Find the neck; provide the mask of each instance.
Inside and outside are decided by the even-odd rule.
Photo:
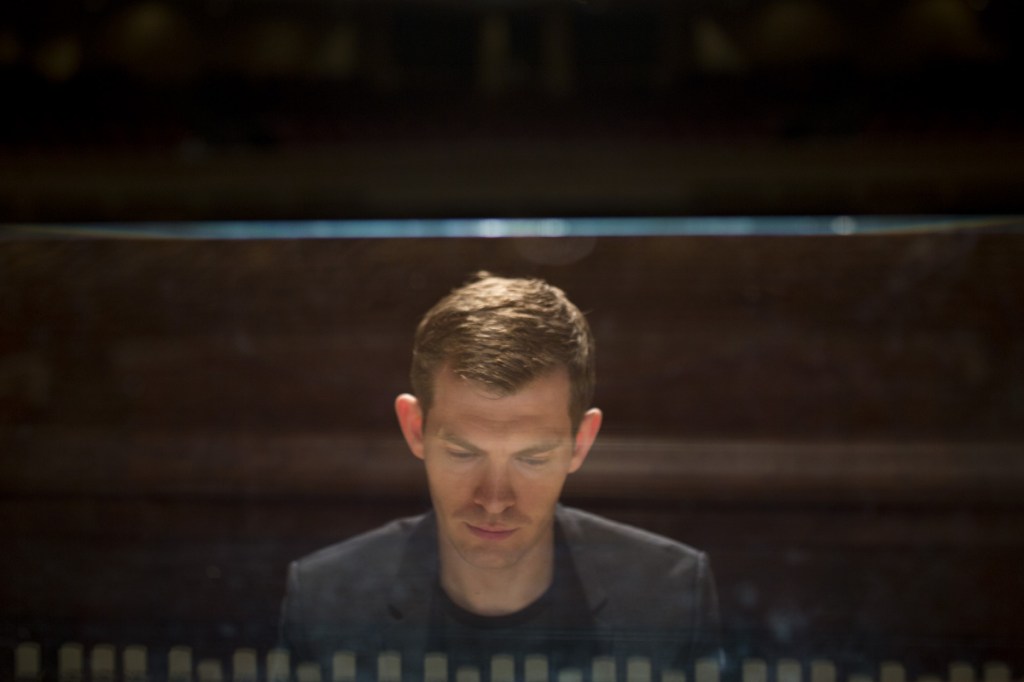
[[[441,572],[440,577],[441,587],[452,601],[463,609],[482,616],[499,616],[514,613],[521,610],[540,598],[552,583],[554,575],[554,544],[552,538],[518,560],[514,566],[498,568],[482,568],[468,563],[452,548],[442,541],[440,550]]]

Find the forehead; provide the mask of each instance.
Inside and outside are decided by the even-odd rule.
[[[459,377],[446,366],[436,372],[432,401],[427,418],[429,431],[458,432],[468,429],[527,430],[560,435],[571,428],[569,413],[570,381],[566,368],[557,368],[531,381],[514,394],[502,395],[479,383]]]

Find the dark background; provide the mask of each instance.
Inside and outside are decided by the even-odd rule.
[[[0,10],[0,220],[33,222],[201,219],[569,215],[721,215],[1019,212],[1022,170],[1022,103],[1016,92],[1022,63],[1022,8],[1014,0],[904,0],[850,3],[833,0],[480,0],[178,0],[68,0],[5,4]]]
[[[390,402],[406,380],[410,333],[424,309],[478,268],[549,277],[587,311],[600,343],[598,403],[608,415],[600,445],[565,493],[568,502],[684,540],[711,552],[718,579],[728,646],[739,655],[832,657],[848,671],[870,671],[884,657],[908,662],[912,671],[944,671],[949,660],[1005,659],[1021,674],[1024,538],[1024,345],[1022,331],[1021,151],[1020,6],[1007,0],[848,3],[802,0],[712,2],[93,2],[8,3],[0,13],[0,475],[0,666],[18,641],[39,641],[50,661],[59,642],[150,644],[156,653],[183,642],[201,656],[272,645],[287,560],[428,504],[420,472],[394,428]],[[105,229],[157,221],[171,233],[210,220],[583,216],[897,215],[1009,214],[1010,229],[897,229],[872,236],[209,240],[102,237]]]

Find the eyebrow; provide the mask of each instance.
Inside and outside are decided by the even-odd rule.
[[[561,440],[554,441],[546,441],[530,447],[515,452],[513,456],[532,456],[547,453],[561,445]],[[442,433],[437,434],[441,440],[461,448],[475,454],[483,454],[484,451],[480,448],[454,434]]]

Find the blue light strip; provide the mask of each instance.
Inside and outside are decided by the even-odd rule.
[[[160,222],[86,225],[62,224],[33,225],[29,224],[0,225],[0,238],[96,238],[228,240],[288,239],[401,238],[476,238],[697,236],[844,236],[863,234],[891,234],[985,230],[1017,232],[1024,230],[1024,216],[847,216],[747,217],[693,217],[486,219],[287,221]]]

